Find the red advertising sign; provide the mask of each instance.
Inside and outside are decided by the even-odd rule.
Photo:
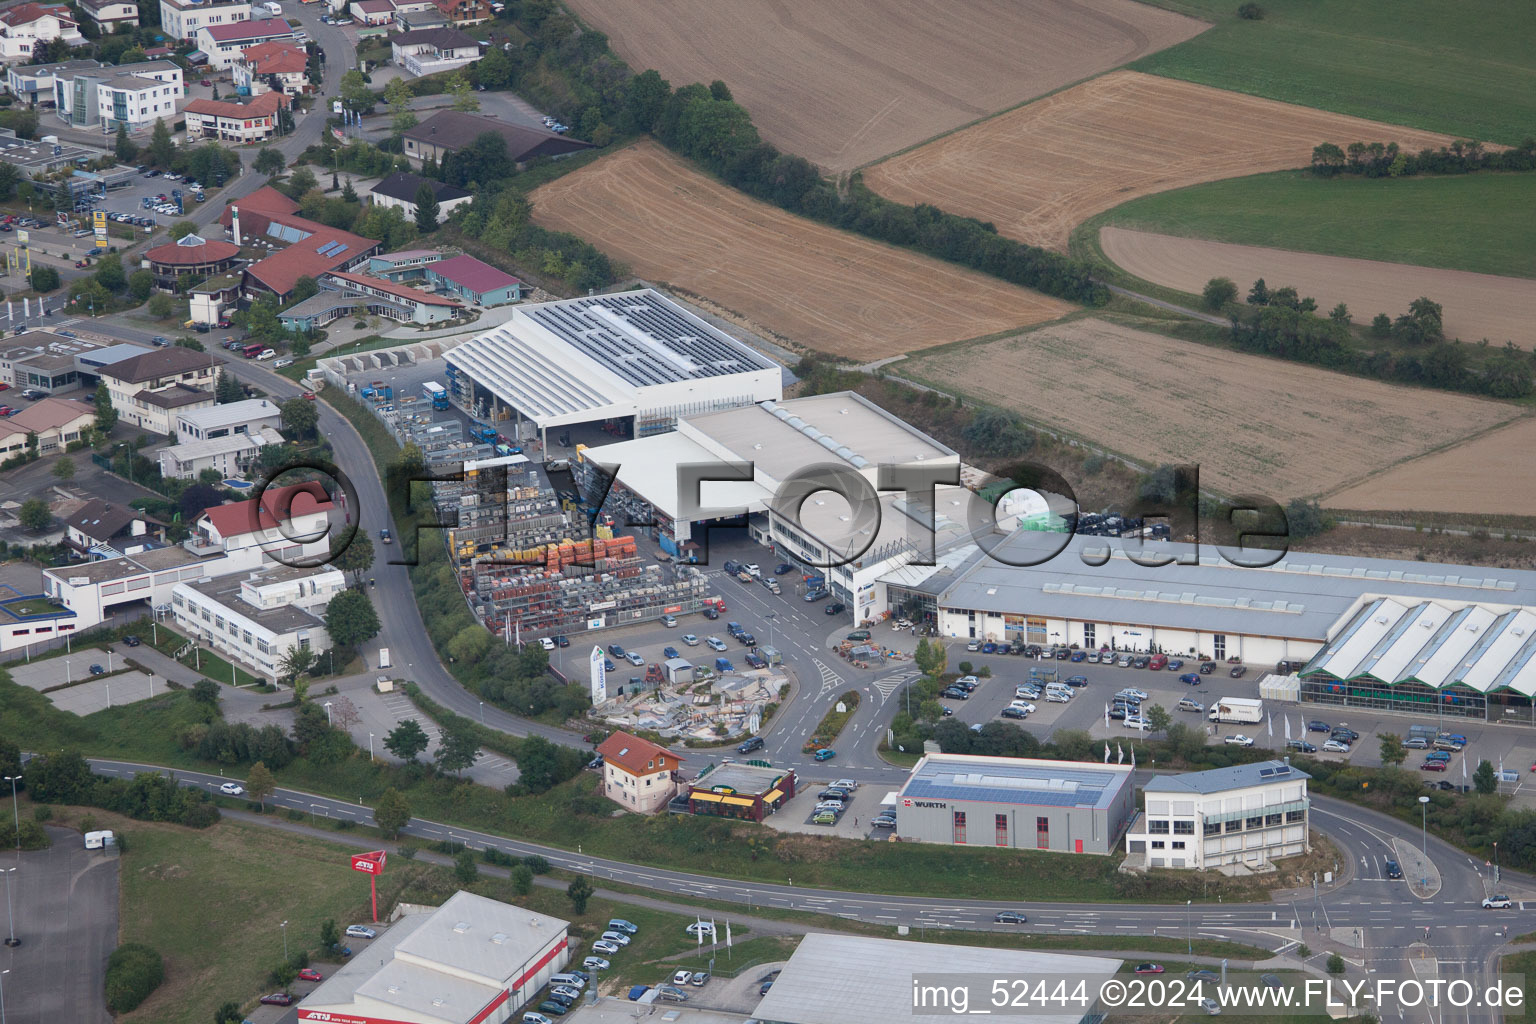
[[[351,856],[351,866],[353,870],[373,875],[380,875],[384,869],[386,858],[386,851],[380,850]]]

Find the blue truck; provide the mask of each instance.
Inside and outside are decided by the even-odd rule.
[[[449,395],[445,387],[440,383],[429,381],[422,385],[422,396],[430,401],[434,409],[445,410],[450,409]]]

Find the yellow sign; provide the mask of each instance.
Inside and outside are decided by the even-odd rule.
[[[95,237],[95,248],[102,249],[107,248],[109,244],[107,226],[107,215],[105,211],[98,210],[93,212],[93,225]]]

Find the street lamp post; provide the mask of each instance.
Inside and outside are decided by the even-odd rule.
[[[19,829],[19,811],[17,801],[17,789],[16,784],[24,777],[19,774],[16,776],[5,776],[4,780],[11,783],[13,791],[13,815],[16,832],[16,840],[17,850],[19,851],[21,847]]]
[[[288,957],[288,945],[286,939],[286,927],[288,922],[285,920],[280,923],[280,927],[282,932],[284,947],[284,958],[286,963]]]
[[[5,1016],[3,992],[3,976],[10,973],[10,969],[0,970],[0,1024],[4,1024],[5,1020]]]
[[[323,705],[327,713],[328,725],[332,725],[332,702],[326,701]]]
[[[479,702],[479,711],[482,727],[485,727],[484,704],[484,700]]]
[[[1498,843],[1493,841],[1494,863],[1494,874],[1493,876],[1495,888],[1500,884],[1500,871],[1498,855]]]
[[[1419,800],[1421,807],[1421,886],[1427,885],[1427,806],[1430,801],[1429,797],[1420,795]]]
[[[1187,950],[1189,955],[1192,955],[1192,900],[1187,898],[1186,905],[1187,943]]]
[[[370,732],[369,735],[369,741],[370,761],[372,762],[374,758],[373,744],[374,734]]]
[[[4,870],[6,877],[6,887],[9,928],[8,935],[4,944],[12,947],[20,945],[15,933],[13,908],[11,890],[11,875],[17,870],[16,866]]]

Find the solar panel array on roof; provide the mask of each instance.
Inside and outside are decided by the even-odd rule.
[[[903,797],[983,801],[1035,805],[1092,807],[1100,805],[1123,781],[1123,772],[1071,767],[1066,761],[1044,766],[1027,764],[1007,765],[990,762],[983,764],[966,762],[930,761],[922,766],[902,790]]]
[[[295,243],[309,237],[310,232],[273,221],[268,223],[266,234],[272,237],[288,243]]]
[[[538,306],[527,311],[527,316],[585,355],[604,365],[633,386],[650,386],[769,369],[772,364],[653,292],[592,297]]]

